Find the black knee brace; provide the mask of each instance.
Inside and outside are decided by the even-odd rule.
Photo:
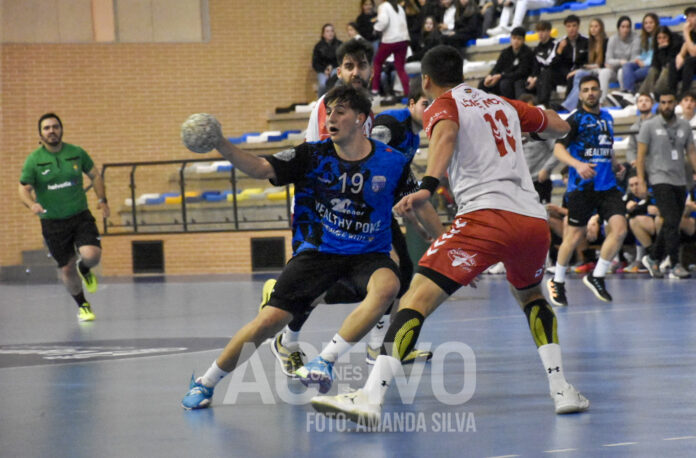
[[[524,307],[524,311],[527,317],[531,333],[537,347],[547,344],[554,343],[558,344],[559,340],[557,334],[557,322],[555,314],[552,309],[548,304],[545,299],[539,299],[528,304]]]
[[[402,309],[397,312],[385,336],[381,350],[381,354],[385,355],[389,355],[401,360],[412,351],[415,346],[423,322],[425,318],[420,312],[412,309]]]

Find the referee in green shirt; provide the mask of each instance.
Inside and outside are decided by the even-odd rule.
[[[88,292],[93,293],[97,288],[97,278],[90,269],[99,263],[101,255],[100,237],[94,218],[88,208],[86,194],[83,187],[83,172],[89,177],[99,200],[98,206],[106,219],[110,213],[105,194],[104,184],[98,169],[88,154],[81,147],[62,142],[63,128],[60,118],[55,113],[46,113],[39,118],[38,125],[41,146],[30,154],[24,164],[18,189],[21,200],[32,212],[40,217],[42,233],[51,254],[58,264],[63,282],[79,307],[78,321],[92,321],[96,318],[89,303],[85,298],[82,286],[83,281]]]

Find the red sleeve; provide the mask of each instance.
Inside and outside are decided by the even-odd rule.
[[[503,97],[502,98],[516,109],[520,122],[521,128],[523,132],[540,132],[546,129],[548,120],[543,110],[538,107],[533,107],[519,100],[514,100]]]
[[[330,137],[330,135],[326,126],[326,108],[322,98],[318,111],[318,124],[319,136],[320,142]]]
[[[437,98],[426,110],[424,114],[424,128],[426,135],[430,138],[432,134],[432,131],[437,122],[444,119],[452,120],[459,125],[458,112],[455,100],[452,97],[451,91],[450,91]]]

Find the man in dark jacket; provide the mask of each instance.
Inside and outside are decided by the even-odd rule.
[[[535,58],[532,69],[532,73],[527,79],[526,89],[529,91],[535,91],[537,95],[537,103],[548,107],[552,88],[548,85],[544,86],[536,83],[541,79],[547,78],[551,71],[551,64],[555,56],[555,41],[551,36],[552,25],[549,21],[542,20],[537,23],[535,28],[539,38],[539,43],[533,50]]]
[[[491,93],[513,99],[519,97],[524,91],[527,77],[531,74],[534,57],[532,50],[524,44],[526,34],[526,30],[520,26],[512,30],[510,39],[511,45],[503,50],[490,74],[483,79],[479,84],[479,88]]]

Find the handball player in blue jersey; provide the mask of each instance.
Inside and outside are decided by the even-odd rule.
[[[406,157],[383,143],[367,139],[362,133],[362,126],[370,112],[370,102],[365,93],[352,87],[340,86],[330,91],[325,98],[330,139],[315,143],[305,143],[271,156],[261,157],[242,151],[220,136],[216,147],[221,155],[249,176],[268,179],[275,185],[295,184],[295,210],[293,222],[293,256],[281,273],[269,301],[256,317],[237,332],[201,378],[192,377],[189,390],[181,403],[185,409],[195,409],[209,407],[216,383],[250,356],[242,352],[243,344],[250,343],[257,347],[280,331],[296,315],[304,313],[314,300],[340,279],[347,279],[362,290],[364,299],[344,321],[337,334],[315,359],[303,367],[301,378],[304,384],[317,383],[321,393],[329,390],[331,384],[333,363],[372,328],[395,298],[400,288],[398,267],[390,257],[392,206],[404,195],[416,190]]]
[[[602,221],[608,222],[607,236],[601,247],[599,259],[593,271],[583,278],[583,283],[602,301],[609,302],[613,299],[606,289],[604,279],[613,258],[621,247],[627,232],[627,225],[622,194],[618,188],[615,173],[625,173],[624,167],[616,162],[613,152],[613,117],[599,106],[600,92],[599,82],[596,76],[589,75],[582,78],[579,85],[581,106],[566,119],[571,128],[570,133],[556,143],[554,153],[559,160],[569,166],[569,175],[567,191],[568,222],[558,254],[554,278],[548,281],[547,286],[551,302],[557,306],[568,306],[565,288],[566,272],[571,256],[579,242],[585,237],[587,223],[594,213],[598,212]]]

